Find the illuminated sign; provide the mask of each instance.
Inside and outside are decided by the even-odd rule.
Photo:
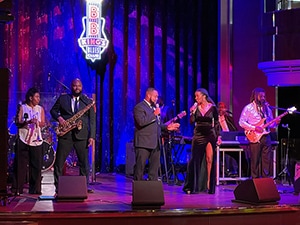
[[[86,16],[82,18],[83,27],[83,31],[78,41],[79,45],[85,54],[85,59],[89,59],[93,62],[101,59],[101,55],[105,50],[108,46],[109,42],[105,34],[104,29],[105,23],[105,19],[101,17],[101,12],[102,5],[101,0],[86,0]]]

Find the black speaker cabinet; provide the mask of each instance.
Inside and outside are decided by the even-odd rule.
[[[165,204],[164,197],[163,186],[161,181],[133,181],[132,192],[132,208],[135,209],[158,209],[163,205]]]
[[[9,69],[5,68],[0,68],[0,81],[1,85],[0,94],[0,144],[1,147],[0,152],[0,195],[8,193],[7,192],[7,180],[8,178],[7,173],[7,169],[8,141],[8,136],[7,127],[8,129],[7,122],[8,112],[9,90],[9,76],[10,74]]]
[[[87,186],[86,177],[84,176],[61,176],[59,177],[58,186],[58,190],[56,200],[59,201],[83,201],[88,198],[87,197]]]
[[[294,190],[295,194],[299,194],[300,192],[300,161],[297,161],[295,165],[295,171],[294,182],[293,187],[294,185]]]
[[[252,179],[246,180],[244,181],[235,188],[234,192],[235,200],[232,201],[247,203],[252,204],[275,204],[280,200],[280,196],[277,189],[275,184],[272,178],[254,178],[256,179]]]
[[[294,190],[295,194],[299,194],[300,192],[300,178],[299,178],[295,180],[294,183]]]

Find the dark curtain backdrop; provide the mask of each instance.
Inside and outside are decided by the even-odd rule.
[[[218,0],[104,0],[102,16],[106,19],[105,31],[110,41],[109,47],[104,54],[102,59],[93,63],[85,59],[77,41],[83,29],[81,19],[85,14],[85,1],[73,0],[38,1],[34,0],[14,0],[12,12],[15,18],[13,22],[5,25],[5,66],[11,69],[9,101],[9,111],[8,122],[11,134],[14,134],[13,121],[18,103],[24,99],[25,92],[32,86],[37,86],[42,93],[41,104],[46,108],[46,115],[50,125],[50,131],[55,124],[50,117],[49,110],[61,93],[67,92],[72,79],[78,77],[82,80],[85,93],[96,99],[97,107],[97,139],[95,161],[96,171],[107,172],[117,171],[126,161],[126,143],[132,141],[134,132],[133,113],[134,106],[143,99],[147,87],[154,86],[164,98],[166,104],[170,106],[173,100],[176,113],[186,110],[194,103],[194,91],[199,87],[207,88],[215,101],[217,100],[218,62]],[[181,119],[181,134],[185,136],[192,136],[193,127],[188,122],[188,116]],[[54,149],[56,139],[54,134]]]

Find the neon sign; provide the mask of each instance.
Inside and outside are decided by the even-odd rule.
[[[85,59],[89,59],[93,62],[101,59],[101,55],[105,50],[108,46],[109,42],[106,36],[104,31],[105,19],[100,16],[102,16],[101,12],[102,6],[101,0],[86,0],[86,16],[82,18],[83,27],[83,31],[80,36],[78,40],[79,45],[85,54]]]

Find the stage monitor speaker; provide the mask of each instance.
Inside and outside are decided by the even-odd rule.
[[[234,192],[235,200],[233,200],[233,201],[251,204],[276,204],[280,200],[280,196],[277,189],[275,184],[272,178],[256,178],[254,179],[245,180],[235,188]]]
[[[294,185],[293,183],[294,189],[295,194],[299,194],[300,192],[300,161],[296,161],[295,168]]]
[[[132,208],[135,209],[160,209],[161,206],[165,204],[164,197],[163,186],[161,181],[133,181],[132,192],[133,190],[132,199]]]
[[[59,201],[83,201],[88,198],[87,197],[87,186],[86,177],[84,176],[61,176],[59,177],[58,186],[58,190],[56,200]]]

